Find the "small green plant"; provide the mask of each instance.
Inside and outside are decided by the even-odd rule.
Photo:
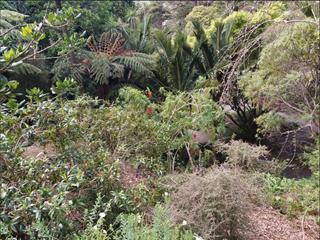
[[[157,240],[159,239],[170,240],[172,239],[191,240],[195,238],[190,229],[185,229],[185,224],[181,224],[178,226],[172,226],[169,221],[168,203],[169,202],[167,197],[165,206],[159,203],[155,206],[155,212],[152,225],[149,225],[144,222],[144,215],[137,214],[121,215],[119,219],[121,224],[120,228],[117,232],[117,236],[116,239],[129,240]]]
[[[317,214],[319,211],[319,198],[318,194],[319,190],[319,182],[314,179],[291,179],[283,177],[276,177],[270,174],[265,174],[263,175],[266,180],[267,185],[266,190],[270,197],[271,205],[275,208],[279,209],[290,217],[296,218],[297,217],[305,212],[309,215]]]

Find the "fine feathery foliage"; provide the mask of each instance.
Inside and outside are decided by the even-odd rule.
[[[245,173],[239,169],[213,168],[208,172],[203,174],[182,174],[168,175],[164,177],[163,183],[175,192],[172,196],[169,206],[170,221],[175,224],[180,224],[185,220],[190,228],[204,239],[215,239],[218,237],[224,237],[230,239],[239,239],[242,237],[246,238],[239,233],[244,230],[250,231],[251,227],[249,217],[251,212],[255,210],[253,202],[265,201],[259,195],[260,190],[256,184],[261,181],[253,176],[245,176]]]
[[[23,75],[32,74],[38,74],[42,72],[41,69],[40,69],[35,66],[31,64],[25,63],[24,63],[19,66],[15,68],[15,73],[18,74],[25,74]]]

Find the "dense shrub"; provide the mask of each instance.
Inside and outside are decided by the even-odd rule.
[[[166,176],[163,182],[167,184],[169,188],[173,190],[169,207],[170,219],[174,224],[180,224],[185,220],[188,227],[205,239],[214,239],[218,237],[227,237],[233,239],[239,239],[241,230],[250,231],[249,213],[254,210],[254,206],[253,202],[259,202],[263,199],[259,196],[260,191],[257,186],[257,178],[247,175],[239,169],[230,169],[229,168],[214,168],[210,171],[204,174],[183,174]]]
[[[249,172],[256,172],[256,171],[272,173],[276,175],[280,175],[283,170],[285,169],[286,165],[286,161],[280,162],[276,159],[268,160],[269,151],[268,151],[266,146],[262,146],[252,145],[241,140],[238,141],[232,140],[228,143],[219,142],[215,144],[217,147],[217,151],[227,155],[226,164],[233,167],[239,167]]]

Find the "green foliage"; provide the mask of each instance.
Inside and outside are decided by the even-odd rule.
[[[172,240],[170,239],[192,240],[194,237],[191,230],[187,230],[183,228],[182,224],[178,227],[172,227],[169,221],[168,200],[165,206],[158,203],[155,207],[155,213],[153,219],[153,223],[151,226],[144,223],[144,215],[129,214],[131,215],[120,215],[120,221],[121,225],[118,231],[118,237],[115,239],[132,240],[138,239],[145,240],[155,240],[159,239]],[[183,230],[181,232],[180,228],[182,228]]]
[[[76,230],[80,223],[74,220],[72,225],[70,219],[63,216],[83,215],[84,208],[90,209],[99,191],[104,196],[102,201],[106,202],[113,198],[112,211],[108,216],[108,225],[121,212],[132,213],[149,204],[154,205],[162,195],[161,187],[151,179],[130,189],[125,189],[122,182],[121,164],[128,160],[134,165],[158,176],[175,167],[170,157],[171,150],[192,141],[187,130],[201,128],[211,133],[214,138],[221,132],[223,117],[221,110],[208,99],[208,95],[201,91],[187,94],[182,93],[176,96],[169,93],[166,101],[158,106],[150,101],[143,93],[134,89],[124,89],[119,93],[124,102],[111,106],[102,104],[99,108],[99,102],[84,96],[76,98],[72,101],[62,98],[63,94],[76,91],[76,84],[71,78],[64,81],[58,80],[52,89],[58,96],[49,101],[40,89],[28,90],[28,96],[32,101],[23,106],[9,104],[1,116],[0,156],[3,160],[0,166],[0,173],[3,178],[0,203],[4,208],[0,216],[2,223],[6,225],[8,230],[21,233],[31,226],[33,232],[40,228],[32,225],[32,219],[56,226],[60,224],[64,226],[59,233],[63,236]],[[35,142],[41,144],[42,152],[33,157],[24,155],[22,148],[26,142],[30,144]],[[168,163],[162,161],[161,156],[168,152]],[[19,182],[19,186],[14,185]]]
[[[256,120],[255,121],[259,127],[257,131],[259,133],[263,135],[265,135],[273,131],[277,131],[277,132],[281,130],[281,126],[283,126],[284,122],[284,118],[277,114],[276,113],[275,111],[270,111],[270,112],[263,114],[254,119]]]
[[[3,45],[1,49],[0,68],[0,73],[7,71],[14,71],[11,69],[21,65],[22,63],[21,59],[26,60],[30,54],[29,52],[32,48],[35,49],[39,43],[39,41],[45,38],[44,29],[48,27],[57,28],[61,27],[61,25],[68,26],[72,25],[80,16],[80,15],[75,16],[73,8],[63,9],[59,10],[55,13],[49,13],[47,19],[43,19],[46,24],[45,27],[43,23],[37,24],[38,23],[29,24],[21,28],[21,32],[18,30],[18,34],[24,39],[28,41],[28,44],[18,44],[14,45],[9,39],[9,36],[17,31],[16,29],[12,28],[6,32],[0,35],[0,39]],[[72,51],[76,47],[84,46],[83,45],[91,39],[85,40],[83,39],[83,35],[79,35],[75,33],[69,37],[65,35],[64,38],[67,51]],[[57,42],[61,41],[61,39],[58,39]],[[35,71],[35,67],[31,70]],[[6,9],[1,11],[7,11]],[[30,69],[30,65],[28,68]]]
[[[319,179],[320,177],[320,160],[319,162],[320,156],[320,138],[319,136],[315,136],[315,140],[314,144],[306,148],[306,152],[303,155],[303,157],[307,160],[305,163],[310,169],[312,172],[314,179]]]
[[[192,25],[191,21],[195,20],[196,21],[200,22],[200,23],[204,29],[206,29],[210,27],[212,21],[217,19],[219,18],[223,18],[227,15],[226,14],[224,3],[214,1],[212,5],[208,7],[202,5],[194,7],[190,13],[186,16],[186,21],[188,22],[186,27],[187,29],[192,27]]]
[[[319,34],[319,29],[315,26],[305,23],[298,23],[293,26],[286,29],[279,38],[265,47],[262,52],[260,58],[258,71],[254,72],[250,72],[243,76],[240,84],[245,90],[246,96],[251,97],[256,103],[264,99],[268,99],[266,107],[277,101],[286,102],[286,104],[294,110],[307,116],[319,130],[320,125],[318,116],[320,108],[319,104],[319,75],[316,73],[319,65],[319,46],[315,36]],[[273,56],[277,56],[275,59]]]
[[[38,103],[45,98],[48,94],[42,93],[44,92],[40,89],[38,88],[34,88],[30,90],[26,90],[27,94],[30,94],[26,96],[30,99],[30,103],[34,103],[32,102],[35,101]]]
[[[19,83],[16,81],[10,81],[8,82],[0,81],[0,104],[11,99],[13,99],[15,98],[15,94],[13,94],[12,90],[16,89]],[[0,109],[1,111],[1,107]]]
[[[77,82],[75,82],[72,78],[66,79],[62,82],[58,77],[57,80],[55,83],[56,86],[52,86],[51,90],[53,94],[57,94],[59,96],[74,96],[76,91],[78,90]]]
[[[319,184],[318,179],[291,179],[283,177],[282,178],[273,176],[269,174],[264,174],[264,178],[266,179],[267,185],[266,191],[270,194],[270,200],[273,207],[280,209],[283,213],[287,213],[289,217],[297,217],[300,213],[300,215],[305,212],[309,215],[319,212]]]

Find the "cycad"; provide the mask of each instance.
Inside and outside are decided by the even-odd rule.
[[[210,38],[208,39],[200,23],[196,21],[192,21],[195,29],[194,33],[197,39],[197,43],[195,47],[199,50],[200,55],[197,56],[202,56],[202,61],[196,61],[197,66],[201,73],[202,74],[208,75],[218,69],[227,64],[224,60],[228,54],[228,47],[233,21],[232,19],[227,22],[223,22],[220,18],[213,22],[216,30],[210,34]]]
[[[186,42],[187,38],[185,34],[180,31],[177,32],[176,36],[172,38],[161,31],[157,31],[156,36],[157,48],[156,48],[159,55],[159,61],[158,74],[154,75],[157,77],[155,80],[163,86],[168,88],[172,91],[184,91],[192,89],[194,84],[195,76],[195,71],[193,63],[193,59],[190,54],[192,51]]]

